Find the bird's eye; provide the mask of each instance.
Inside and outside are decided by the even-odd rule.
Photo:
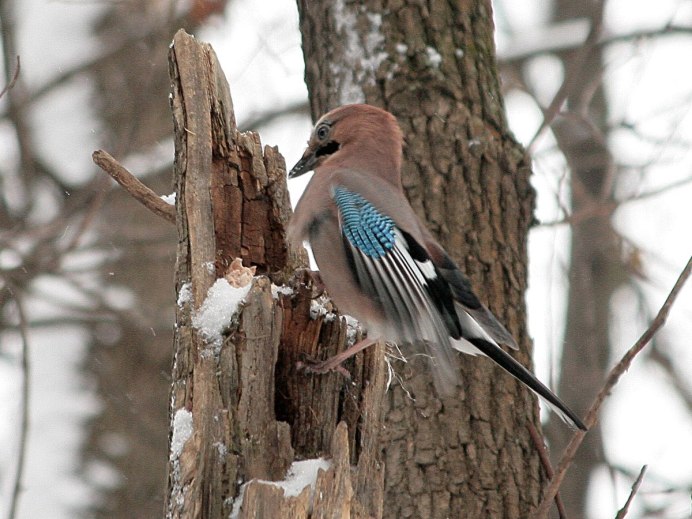
[[[322,124],[316,128],[315,134],[319,141],[325,141],[329,135],[330,131],[330,127],[326,124]]]

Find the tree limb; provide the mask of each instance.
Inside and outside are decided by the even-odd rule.
[[[162,200],[156,193],[146,186],[109,154],[102,150],[97,150],[92,155],[93,162],[109,175],[129,193],[134,198],[151,211],[157,215],[172,223],[175,223],[175,207]]]
[[[615,519],[624,519],[628,512],[631,504],[636,494],[640,487],[647,469],[648,467],[647,465],[643,465],[641,470],[637,478],[633,484],[631,490],[630,494],[627,500],[623,506],[618,512]]]
[[[546,54],[553,54],[577,50],[585,45],[584,41],[575,39],[565,40],[544,38],[539,45],[528,48],[522,48],[511,44],[507,46],[511,50],[498,56],[501,66],[512,64],[522,64],[527,60]],[[643,40],[648,40],[665,36],[692,35],[692,27],[685,25],[668,24],[662,27],[653,29],[634,30],[630,32],[608,36],[602,36],[595,42],[596,46],[602,49],[617,43],[637,42]]]
[[[309,118],[310,114],[310,108],[307,99],[293,102],[281,108],[253,114],[246,120],[240,124],[240,131],[256,131],[261,127],[270,123],[281,117],[295,115],[304,115]]]
[[[17,309],[19,320],[19,331],[22,343],[21,356],[21,364],[23,377],[22,382],[21,420],[18,451],[18,456],[13,490],[9,506],[8,519],[15,519],[17,515],[17,508],[22,487],[22,480],[24,468],[28,438],[29,407],[30,385],[30,366],[29,351],[28,322],[24,307],[22,296],[17,288],[10,285],[10,289],[12,293]]]
[[[12,89],[16,82],[19,76],[21,67],[19,54],[16,57],[16,65],[15,70],[12,77],[10,81],[0,92],[0,99],[5,95],[5,93]]]
[[[527,422],[528,431],[536,447],[542,464],[547,476],[552,479],[554,475],[554,472],[551,465],[546,446],[541,436],[536,429],[532,422]],[[554,499],[557,510],[560,519],[567,519],[567,517],[562,500],[559,493],[557,493]]]
[[[651,324],[636,342],[610,371],[604,385],[596,397],[584,419],[584,423],[590,428],[596,423],[599,411],[603,403],[621,377],[629,368],[634,359],[651,340],[661,327],[665,324],[673,304],[683,287],[692,272],[692,256],[690,258]],[[557,468],[556,472],[544,494],[543,498],[534,516],[540,519],[547,517],[551,502],[557,493],[566,473],[572,462],[578,448],[581,444],[586,434],[584,431],[576,431],[563,453]]]

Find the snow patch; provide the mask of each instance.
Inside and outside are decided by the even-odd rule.
[[[357,335],[359,328],[359,322],[354,318],[348,315],[343,315],[345,320],[347,328],[347,337],[348,345],[351,346],[355,344]]]
[[[406,44],[402,43],[397,43],[395,46],[397,53],[403,56],[407,55],[408,47]]]
[[[272,283],[271,287],[272,295],[274,299],[278,299],[280,294],[285,295],[292,295],[294,292],[292,288],[288,286],[284,285],[278,286]]]
[[[238,519],[240,511],[244,498],[245,489],[247,484],[244,484],[240,487],[238,496],[233,500],[233,506],[230,514],[228,519]]]
[[[434,47],[426,46],[426,53],[429,61],[432,66],[436,68],[439,68],[442,61],[442,58],[438,51]]]
[[[326,471],[331,467],[331,462],[322,458],[293,462],[287,473],[286,479],[271,483],[283,489],[285,497],[293,497],[298,496],[308,484],[314,490],[318,474],[320,469]]]
[[[161,195],[160,198],[165,202],[170,205],[171,205],[175,206],[176,200],[176,192],[174,192],[168,195]]]
[[[223,331],[228,327],[241,304],[248,293],[252,284],[237,288],[232,286],[225,278],[219,278],[210,288],[205,299],[200,308],[192,317],[193,326],[198,329],[207,342],[216,347],[221,347],[222,335]]]
[[[173,430],[170,451],[170,460],[177,460],[182,452],[185,444],[191,436],[193,432],[193,424],[192,413],[184,408],[176,410],[173,420]]]
[[[310,507],[311,510],[314,497],[314,489],[317,479],[320,470],[327,471],[331,466],[331,462],[322,458],[294,462],[288,470],[285,480],[279,481],[256,480],[262,483],[273,485],[282,489],[285,497],[297,497],[307,486],[311,486]],[[244,496],[245,490],[247,482],[240,487],[240,491],[238,496],[234,501],[232,510],[229,519],[238,519]]]
[[[310,318],[314,320],[320,317],[324,317],[324,322],[332,322],[336,317],[333,305],[330,299],[326,295],[322,295],[316,299],[311,300],[310,314]]]
[[[325,316],[329,312],[323,304],[317,300],[311,300],[310,313],[310,319],[314,320],[321,316]]]
[[[177,302],[177,307],[181,308],[192,300],[192,296],[191,283],[186,281],[181,287],[178,295]]]

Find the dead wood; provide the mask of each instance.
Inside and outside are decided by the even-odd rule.
[[[353,377],[349,382],[337,374],[318,376],[297,372],[295,363],[306,356],[324,358],[346,347],[350,332],[344,319],[327,307],[318,312],[305,267],[305,253],[287,247],[285,236],[290,213],[284,160],[275,148],[262,148],[257,134],[237,131],[228,85],[212,48],[179,30],[174,39],[169,58],[175,135],[176,219],[178,230],[176,289],[178,296],[170,413],[172,430],[165,512],[169,518],[228,518],[245,483],[239,517],[382,517],[383,465],[378,447],[386,375],[381,344],[358,356],[349,367]],[[256,266],[257,273],[237,315],[226,326],[217,343],[194,321],[211,287],[237,257],[247,266]],[[320,457],[331,459],[331,467],[318,477],[313,500],[308,489],[296,497],[285,497],[278,487],[259,482],[282,480],[293,460]],[[279,293],[272,283],[289,285]]]

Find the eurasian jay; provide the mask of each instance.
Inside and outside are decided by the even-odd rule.
[[[396,120],[390,113],[369,105],[355,104],[340,107],[321,117],[315,126],[304,154],[288,175],[295,178],[311,170],[315,171],[298,204],[289,226],[289,240],[296,245],[309,241],[323,283],[340,310],[353,316],[366,326],[369,337],[336,357],[312,366],[313,371],[322,372],[338,368],[342,360],[382,338],[397,343],[424,347],[434,366],[434,378],[437,391],[448,395],[457,384],[458,376],[454,367],[454,351],[487,356],[541,397],[571,426],[587,430],[578,416],[528,370],[499,346],[519,349],[513,337],[475,295],[469,280],[419,220],[404,195],[400,177],[403,137]]]

